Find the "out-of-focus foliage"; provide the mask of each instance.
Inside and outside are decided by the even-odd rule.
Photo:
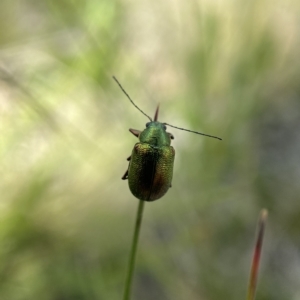
[[[164,198],[146,206],[137,262],[133,299],[180,300],[245,299],[257,215],[263,206],[270,212],[257,299],[299,299],[300,175],[300,68],[299,51],[300,2],[296,0],[162,1],[122,1],[100,0],[74,1],[0,0],[0,168],[1,172],[0,233],[0,300],[46,300],[121,299],[137,202],[130,193],[126,182],[119,180],[128,166],[126,160],[136,140],[128,131],[128,127],[142,129],[148,120],[132,106],[110,77],[115,75],[138,105],[149,114],[153,114],[157,103],[161,104],[160,120],[179,126],[223,137],[223,142],[172,129],[176,153],[174,177],[172,187]]]

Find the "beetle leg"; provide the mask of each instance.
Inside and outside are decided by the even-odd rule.
[[[169,187],[171,188],[172,186],[171,182]]]
[[[130,127],[129,131],[134,135],[137,137],[139,137],[139,136],[141,132],[140,130],[132,129]]]
[[[130,161],[131,159],[131,154],[127,159],[127,161]]]
[[[128,171],[127,169],[124,175],[123,175],[121,179],[124,180],[128,179]]]

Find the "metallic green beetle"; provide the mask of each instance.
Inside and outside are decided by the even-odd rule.
[[[141,200],[152,201],[159,199],[166,193],[171,185],[173,173],[173,167],[175,155],[175,151],[171,145],[172,134],[166,132],[166,127],[164,124],[157,121],[158,111],[158,107],[155,114],[154,120],[146,124],[146,128],[142,132],[138,130],[130,129],[130,132],[139,138],[140,142],[136,143],[129,158],[129,166],[122,179],[128,179],[130,190],[134,196]]]
[[[141,112],[151,120],[146,124],[146,128],[142,131],[132,129],[128,129],[132,134],[139,138],[140,142],[135,144],[130,157],[128,157],[129,165],[128,169],[125,173],[122,178],[124,180],[128,179],[130,189],[133,195],[140,200],[149,201],[153,201],[158,199],[165,195],[168,190],[171,186],[173,174],[173,167],[175,155],[175,151],[171,144],[171,139],[174,139],[174,136],[166,131],[166,125],[179,129],[214,138],[221,140],[221,138],[177,127],[166,123],[157,122],[158,117],[159,107],[157,107],[154,118],[153,120],[139,108],[135,104],[115,77],[113,78],[134,106]]]

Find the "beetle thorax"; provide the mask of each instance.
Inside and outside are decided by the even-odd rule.
[[[171,140],[169,135],[166,131],[165,125],[159,122],[152,121],[152,122],[147,123],[147,127],[141,133],[139,137],[140,141],[143,143],[147,143],[154,146],[168,146],[171,144]]]

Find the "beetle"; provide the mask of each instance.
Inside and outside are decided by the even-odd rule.
[[[174,159],[175,157],[175,151],[171,144],[171,140],[175,138],[172,134],[166,131],[166,125],[178,129],[206,136],[222,140],[221,138],[182,128],[177,127],[163,122],[164,123],[158,121],[159,106],[157,107],[153,120],[136,105],[124,89],[114,75],[113,78],[130,101],[134,106],[150,120],[150,122],[146,123],[146,128],[142,131],[134,129],[128,129],[134,136],[138,137],[140,142],[136,143],[132,151],[132,154],[126,159],[130,162],[128,168],[122,178],[124,180],[128,179],[129,187],[132,194],[140,200],[147,201],[153,201],[158,199],[165,195],[172,183]]]

